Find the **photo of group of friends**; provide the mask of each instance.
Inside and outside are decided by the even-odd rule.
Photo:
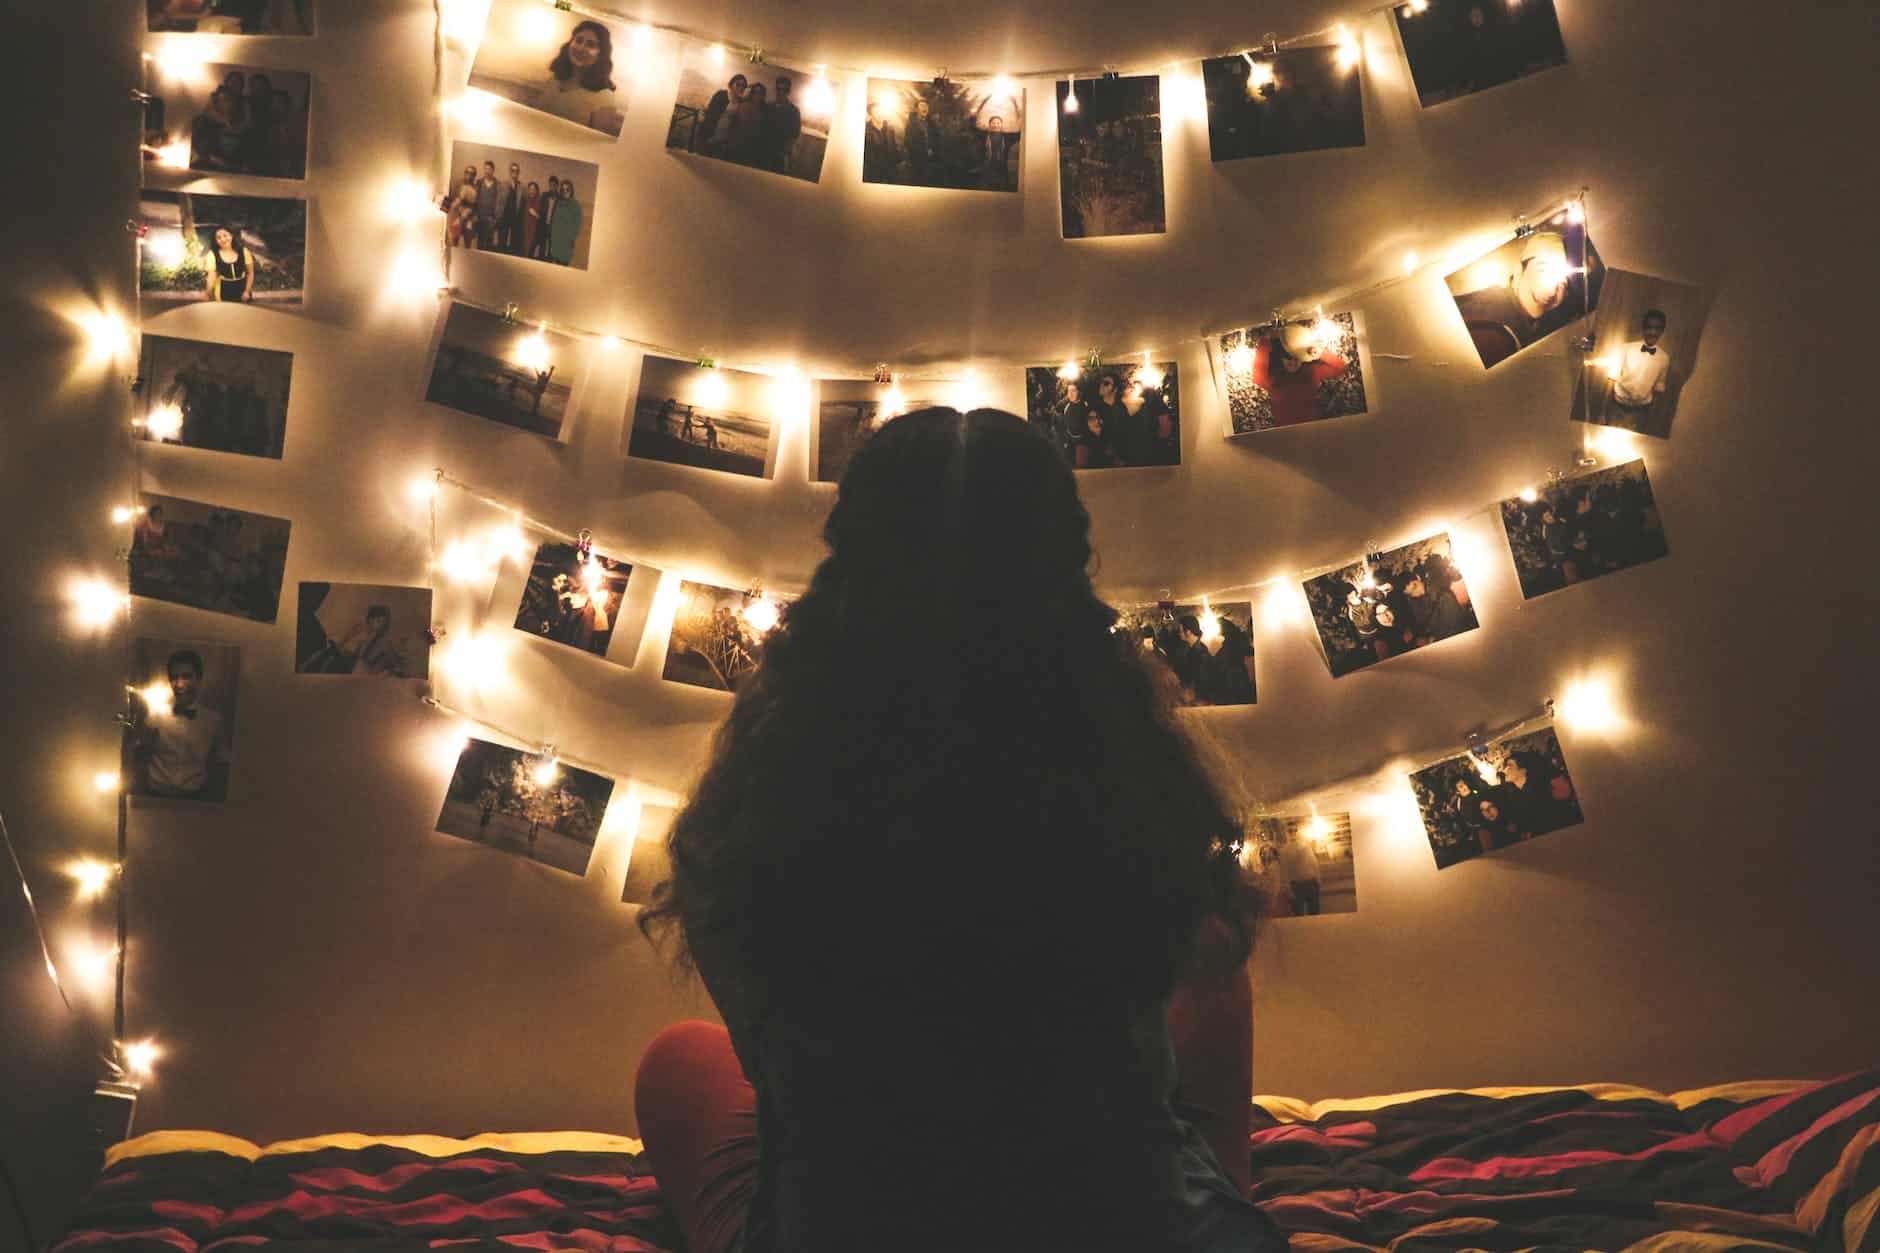
[[[936,188],[1013,192],[1018,191],[1024,111],[1024,90],[1004,79],[955,81],[943,78],[927,81],[869,78],[863,153],[863,182]]]
[[[588,267],[599,169],[596,164],[517,149],[458,140],[452,147],[453,186],[444,201],[446,242],[449,247],[481,251],[584,270]]]
[[[1555,732],[1549,727],[1503,738],[1477,752],[1460,754],[1413,773],[1410,778],[1438,870],[1583,821],[1583,814]]]
[[[1583,216],[1563,209],[1532,229],[1505,242],[1446,276],[1447,285],[1484,368],[1491,368],[1558,330],[1592,313],[1598,307],[1606,269],[1586,232]]]
[[[767,638],[787,610],[788,602],[771,596],[686,580],[682,582],[662,675],[665,680],[723,691],[734,691],[760,664]]]
[[[814,482],[838,483],[855,455],[887,422],[903,413],[914,413],[941,403],[925,399],[908,400],[898,384],[884,384],[866,380],[821,380],[817,385],[812,460]]]
[[[1422,5],[1402,4],[1393,9],[1396,26],[1421,105],[1426,108],[1567,63],[1566,54],[1553,0],[1429,0]]]
[[[1270,919],[1356,912],[1355,863],[1350,815],[1343,812],[1258,818],[1252,825],[1251,836],[1242,846],[1240,860],[1248,879],[1259,893],[1263,918]]]
[[[558,440],[571,402],[576,343],[572,337],[546,328],[525,324],[454,300],[447,306],[424,399],[451,409]]]
[[[537,548],[513,625],[517,630],[600,657],[606,657],[633,567],[568,542],[550,541]]]
[[[247,175],[297,180],[305,178],[311,103],[311,77],[305,72],[215,63],[175,70],[154,59],[147,63],[144,149],[147,162],[157,160],[159,150],[177,144],[188,145],[188,169],[199,173]]]
[[[1180,404],[1176,362],[1168,361],[1148,364],[1037,366],[1026,370],[1027,418],[1048,436],[1074,470],[1179,465],[1181,460]]]
[[[1608,270],[1591,332],[1593,344],[1577,374],[1571,415],[1573,420],[1618,427],[1657,438],[1668,438],[1683,387],[1695,371],[1699,340],[1706,311],[1706,295],[1700,287],[1633,272]]]
[[[1242,601],[1217,603],[1159,603],[1120,611],[1112,630],[1122,646],[1138,653],[1169,675],[1180,706],[1251,705],[1257,702],[1251,602]]]
[[[616,23],[548,5],[539,0],[492,0],[467,85],[611,137],[618,137],[623,126],[627,92],[617,60],[624,54],[625,31]]]
[[[296,629],[295,673],[304,674],[423,679],[429,676],[432,592],[431,588],[323,582],[300,583]]]
[[[294,199],[202,194],[146,189],[141,192],[139,289],[145,299],[157,303],[199,302],[301,304],[305,279],[307,236],[306,201]]]
[[[616,782],[611,778],[563,763],[553,758],[470,737],[461,752],[436,824],[435,830],[580,876],[585,874]]]
[[[768,472],[776,382],[765,375],[649,355],[644,356],[628,448],[628,456],[761,478]]]
[[[1167,228],[1163,167],[1160,77],[1144,75],[1057,82],[1061,230],[1065,239],[1161,233]]]
[[[1477,628],[1478,623],[1464,579],[1454,563],[1448,533],[1439,534],[1356,561],[1340,569],[1306,580],[1304,587],[1316,630],[1334,679],[1393,657]]]
[[[1643,459],[1552,482],[1545,487],[1500,502],[1500,512],[1525,600],[1668,555],[1668,545]]]
[[[141,338],[140,380],[141,414],[134,432],[145,441],[212,451],[278,459],[282,457],[293,361],[291,353],[144,333]]]
[[[1367,413],[1367,399],[1354,315],[1347,312],[1228,332],[1220,340],[1232,435],[1238,435]]]
[[[666,140],[666,148],[813,182],[819,180],[837,104],[837,89],[828,78],[783,66],[756,62],[730,66],[721,48],[688,43],[682,62],[678,90]]]
[[[152,33],[180,33],[230,35],[310,36],[314,34],[315,0],[145,0],[147,30]]]
[[[289,520],[167,496],[144,494],[142,509],[134,524],[129,557],[131,594],[264,622],[275,621],[282,589],[290,527]]]
[[[1325,45],[1275,51],[1251,51],[1202,61],[1211,160],[1215,162],[1345,147],[1362,147],[1365,142],[1362,77],[1355,62],[1346,61],[1336,46]]]
[[[123,736],[123,769],[124,789],[133,796],[220,802],[226,798],[230,779],[241,651],[233,645],[166,638],[138,637],[132,641],[128,705]]]

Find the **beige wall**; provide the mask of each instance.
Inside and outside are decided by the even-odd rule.
[[[1169,122],[1167,237],[1060,242],[1048,81],[1033,80],[1020,199],[860,186],[860,110],[851,98],[816,187],[662,152],[676,59],[642,75],[617,146],[504,107],[481,138],[600,163],[599,220],[585,276],[469,256],[456,277],[469,295],[734,361],[846,365],[976,353],[1001,403],[1021,401],[1013,362],[1166,343],[1392,271],[1407,248],[1431,256],[1583,183],[1606,261],[1714,288],[1701,374],[1684,393],[1675,442],[1644,447],[1671,541],[1669,560],[1526,605],[1484,505],[1573,456],[1567,364],[1556,340],[1484,376],[1432,272],[1358,303],[1376,361],[1373,416],[1230,443],[1199,345],[1177,351],[1186,398],[1183,470],[1088,481],[1104,589],[1118,597],[1197,592],[1325,564],[1447,521],[1482,556],[1471,569],[1480,632],[1334,683],[1301,621],[1259,605],[1260,707],[1199,717],[1265,799],[1455,746],[1466,727],[1511,719],[1579,677],[1604,677],[1627,717],[1620,731],[1560,730],[1588,817],[1585,826],[1438,875],[1390,772],[1324,802],[1353,808],[1360,912],[1272,927],[1258,957],[1258,1088],[1314,1096],[1440,1085],[1618,1079],[1668,1087],[1751,1076],[1819,1075],[1874,1062],[1880,1037],[1877,857],[1864,726],[1874,690],[1870,391],[1873,167],[1863,117],[1874,19],[1860,4],[1799,30],[1768,7],[1560,0],[1569,67],[1420,113],[1385,18],[1366,18],[1368,148],[1210,167],[1199,119]],[[287,595],[275,627],[138,601],[134,630],[230,640],[243,648],[242,741],[232,800],[215,811],[138,810],[133,831],[131,1025],[169,1045],[139,1125],[213,1127],[257,1138],[335,1130],[632,1129],[631,1066],[653,1031],[702,1005],[670,987],[618,904],[629,834],[616,818],[584,883],[431,833],[448,770],[437,749],[447,723],[405,688],[294,679],[292,589],[301,579],[424,582],[427,532],[405,484],[438,464],[571,529],[693,577],[801,585],[830,495],[806,483],[806,430],[787,434],[774,482],[737,482],[621,459],[636,354],[597,355],[564,447],[419,403],[434,306],[388,289],[386,270],[412,234],[382,215],[388,183],[432,168],[429,4],[325,0],[319,39],[258,43],[245,57],[314,72],[311,275],[303,314],[203,306],[164,313],[152,329],[293,350],[297,365],[283,462],[174,451],[144,458],[148,488],[292,518]],[[7,374],[4,688],[10,713],[0,795],[61,945],[105,915],[73,907],[53,867],[78,850],[109,851],[112,815],[88,780],[115,760],[112,715],[126,636],[72,630],[60,599],[71,574],[114,570],[108,508],[129,490],[122,387],[78,351],[67,315],[129,300],[138,3],[113,0],[84,27],[34,9],[21,39],[45,72],[44,112],[16,135]],[[830,3],[651,10],[815,60],[905,72],[1167,58],[1318,24],[1327,7],[1302,0],[1121,8],[1099,23],[1073,5]],[[654,610],[637,666],[532,658],[488,711],[514,730],[607,765],[645,794],[685,788],[724,700],[659,682],[660,608],[640,583],[631,613]],[[82,1001],[100,1034],[107,1003]]]

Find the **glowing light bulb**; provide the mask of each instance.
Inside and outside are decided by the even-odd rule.
[[[131,331],[127,324],[115,314],[103,312],[92,312],[80,319],[79,324],[86,339],[88,358],[95,363],[123,360],[128,357],[132,343]],[[178,235],[177,242],[180,250],[181,239]]]
[[[1487,758],[1479,756],[1473,756],[1473,762],[1479,776],[1484,782],[1492,784],[1498,782],[1498,770]]]
[[[653,32],[651,27],[643,23],[636,23],[632,29],[631,42],[634,52],[643,55],[649,51],[652,43]]]
[[[1373,590],[1377,585],[1372,569],[1367,564],[1362,573],[1359,583],[1360,590]]]
[[[592,595],[599,595],[606,589],[607,573],[605,567],[591,557],[583,563],[581,574],[584,587]]]
[[[1577,199],[1567,203],[1564,208],[1564,213],[1567,221],[1571,223],[1582,223],[1584,219],[1584,210],[1583,203]]]
[[[195,46],[193,40],[184,39],[168,41],[161,44],[151,58],[162,76],[169,81],[180,84],[198,83],[205,79],[208,60],[208,50]]]
[[[471,635],[459,638],[434,653],[433,660],[437,667],[453,679],[477,691],[501,686],[505,680],[504,647],[488,635]]]
[[[1561,722],[1577,730],[1598,734],[1608,733],[1625,727],[1626,719],[1619,707],[1609,680],[1603,677],[1588,677],[1569,683],[1556,705],[1556,715]]]
[[[535,783],[540,786],[547,786],[555,782],[559,776],[560,772],[558,763],[552,755],[542,759],[533,769],[532,776]]]
[[[116,946],[101,948],[86,946],[81,948],[74,963],[74,968],[82,983],[95,990],[103,986],[111,976],[118,953]]]
[[[125,1069],[131,1073],[140,1077],[149,1077],[153,1072],[155,1064],[162,1054],[162,1049],[154,1040],[148,1038],[138,1041],[123,1043],[122,1048]]]
[[[474,127],[486,127],[493,121],[496,97],[477,89],[466,89],[463,93],[445,104],[444,108],[453,119],[464,125]]]
[[[990,89],[990,94],[995,97],[1015,98],[1019,89],[1016,80],[1009,75],[999,74],[992,79]]]
[[[1616,355],[1608,355],[1603,357],[1589,359],[1587,364],[1601,370],[1609,377],[1616,376],[1622,367],[1621,359]]]
[[[1315,317],[1309,331],[1315,344],[1324,352],[1332,352],[1339,347],[1343,339],[1343,329],[1335,322],[1326,316],[1320,308],[1315,311]]]
[[[780,613],[776,605],[766,597],[760,596],[743,607],[742,615],[747,624],[760,635],[768,634],[775,627],[780,619]]]
[[[184,260],[186,253],[185,242],[180,232],[173,230],[158,230],[152,232],[144,241],[144,248],[158,264],[174,268]]]
[[[550,368],[549,347],[545,337],[545,324],[534,333],[522,339],[517,347],[516,360],[518,364],[531,371],[539,374],[546,372]]]
[[[554,43],[559,33],[554,11],[544,6],[525,9],[517,14],[519,31],[523,39],[540,44]]]
[[[1402,263],[1403,273],[1407,275],[1413,274],[1419,267],[1420,261],[1416,251],[1412,250],[1406,253]]]
[[[955,405],[963,414],[984,407],[985,400],[983,391],[975,369],[968,368],[955,387]]]
[[[438,481],[435,475],[427,473],[414,476],[407,484],[406,493],[414,502],[421,503],[428,502],[436,496],[438,489]]]
[[[466,48],[479,42],[482,34],[482,14],[474,0],[448,0],[445,6],[445,34],[447,40]]]
[[[174,440],[180,436],[183,423],[183,412],[177,404],[163,404],[151,412],[144,422],[145,431],[153,438],[159,440]]]
[[[112,520],[115,524],[122,525],[130,522],[140,513],[141,509],[129,506],[117,506],[112,509],[111,516]]]
[[[712,45],[708,50],[707,54],[709,58],[715,66],[722,66],[725,59],[725,49],[720,45]]]
[[[428,186],[414,178],[402,178],[393,183],[387,190],[383,204],[386,220],[398,223],[421,222],[439,213],[439,201]]]
[[[1256,353],[1254,348],[1245,337],[1226,353],[1226,364],[1229,372],[1236,374],[1250,373],[1253,367]]]
[[[722,376],[716,368],[703,368],[697,384],[697,403],[708,408],[718,408],[724,405],[728,392],[728,386]]]
[[[448,288],[449,284],[442,272],[435,255],[428,255],[426,250],[413,247],[404,250],[394,262],[389,277],[394,288],[415,295],[430,296]]]
[[[137,690],[136,694],[148,710],[155,713],[169,714],[173,707],[173,691],[167,682],[157,681]]]
[[[1079,110],[1079,103],[1076,93],[1076,81],[1071,79],[1062,107],[1062,112],[1066,114],[1076,114]]]
[[[1338,61],[1341,68],[1349,69],[1357,65],[1362,57],[1361,48],[1357,38],[1342,24],[1336,28],[1337,38]]]
[[[114,865],[95,859],[87,858],[73,861],[66,866],[66,873],[75,880],[78,899],[83,900],[96,899],[106,891],[115,873]]]
[[[1265,60],[1256,60],[1250,52],[1243,52],[1243,56],[1249,67],[1247,91],[1250,96],[1256,94],[1263,88],[1272,85],[1275,81],[1275,72],[1272,62]]]
[[[898,385],[890,385],[883,395],[881,403],[880,414],[883,419],[897,416],[904,411],[906,403],[904,395]]]
[[[805,88],[803,99],[804,111],[813,116],[826,116],[834,111],[836,104],[836,94],[822,67],[818,67],[817,75]]]
[[[76,622],[81,628],[92,629],[107,626],[129,607],[130,599],[120,587],[95,576],[87,576],[74,580],[68,587],[68,597]]]
[[[1539,497],[1539,493],[1537,488],[1531,485],[1523,488],[1519,494],[1519,498],[1526,503],[1535,503]]]
[[[101,771],[94,774],[93,783],[95,790],[101,793],[113,793],[119,790],[121,783],[120,773],[116,771]]]
[[[1068,360],[1057,369],[1057,377],[1063,380],[1074,381],[1080,377],[1081,368],[1075,360]]]
[[[1198,617],[1198,623],[1201,629],[1201,637],[1204,643],[1216,641],[1223,638],[1218,615],[1204,602],[1202,611]]]
[[[188,168],[192,152],[191,143],[184,141],[177,141],[150,149],[157,163],[164,168],[175,169]]]
[[[1429,0],[1408,0],[1403,9],[1406,16],[1415,16],[1426,12],[1429,6]]]
[[[1165,377],[1163,372],[1152,362],[1150,350],[1144,350],[1142,354],[1143,362],[1136,375],[1136,379],[1144,388],[1155,389],[1161,387]]]

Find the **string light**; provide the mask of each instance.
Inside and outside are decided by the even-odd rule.
[[[113,622],[119,614],[129,608],[130,600],[121,587],[95,576],[85,576],[72,581],[68,588],[68,597],[76,622],[81,628],[94,629],[106,626]]]
[[[114,523],[120,525],[127,524],[145,511],[142,506],[117,506],[112,509],[111,516]]]
[[[72,965],[82,983],[95,990],[105,985],[110,977],[119,951],[118,947],[100,948],[87,945],[80,948]]]
[[[516,358],[518,364],[535,373],[539,374],[547,372],[550,368],[549,355],[549,347],[545,337],[546,323],[542,323],[535,333],[522,339],[518,346]]]
[[[1406,253],[1402,264],[1403,272],[1406,276],[1413,274],[1419,267],[1420,263],[1417,251],[1411,250]]]
[[[1069,77],[1068,87],[1062,109],[1065,114],[1076,114],[1079,110],[1079,104],[1076,93],[1076,80],[1074,74]]]
[[[101,793],[113,793],[119,790],[121,783],[120,773],[116,771],[101,771],[94,774],[93,779],[93,785],[95,790]]]
[[[760,635],[768,634],[777,624],[780,619],[780,613],[776,605],[761,593],[757,597],[746,604],[741,611],[743,617],[747,624]]]
[[[805,112],[811,115],[826,116],[834,111],[836,103],[835,90],[825,74],[825,67],[819,66],[815,77],[805,89],[803,99]]]
[[[1081,366],[1074,360],[1067,360],[1056,372],[1059,379],[1069,381],[1076,381],[1081,376]]]
[[[75,881],[78,899],[82,901],[92,900],[104,894],[117,870],[112,864],[90,858],[73,860],[65,866],[65,872]]]
[[[1247,92],[1250,96],[1258,93],[1262,89],[1275,83],[1275,70],[1271,61],[1255,59],[1249,51],[1241,53],[1249,68]]]
[[[532,770],[532,778],[537,785],[545,787],[551,785],[558,779],[560,772],[559,764],[551,751],[544,754]]]
[[[1402,10],[1406,16],[1416,16],[1426,12],[1429,6],[1429,0],[1408,0]]]
[[[1528,503],[1535,503],[1539,497],[1538,489],[1531,485],[1521,488],[1519,496],[1522,501]]]
[[[140,689],[131,689],[146,708],[152,712],[168,715],[173,710],[173,690],[166,681],[156,681]]]
[[[148,1078],[153,1072],[156,1061],[162,1056],[163,1051],[154,1039],[147,1038],[137,1041],[122,1043],[121,1048],[125,1070],[141,1078]]]
[[[183,39],[163,42],[154,54],[146,54],[145,59],[154,63],[159,74],[168,81],[183,85],[200,85],[205,82],[209,57],[208,50],[195,46],[192,40]]]
[[[1137,380],[1142,386],[1152,389],[1161,387],[1165,377],[1163,372],[1152,362],[1150,349],[1142,352],[1143,363],[1137,373]]]
[[[158,146],[146,146],[145,151],[152,155],[159,166],[170,169],[188,169],[192,154],[192,145],[186,141],[177,141]]]
[[[87,342],[88,359],[94,363],[125,360],[129,355],[132,343],[132,332],[123,319],[112,313],[93,310],[79,318],[79,324]]]
[[[1361,47],[1355,35],[1345,26],[1341,24],[1335,28],[1337,43],[1338,61],[1341,68],[1349,69],[1357,65],[1362,56]]]
[[[1597,734],[1606,734],[1623,729],[1628,723],[1616,700],[1610,680],[1601,676],[1578,679],[1568,684],[1556,706],[1557,719],[1576,730]]]
[[[708,408],[718,408],[724,405],[729,390],[726,382],[716,367],[701,367],[702,377],[698,380],[697,389],[698,403]]]
[[[174,440],[180,436],[183,424],[184,416],[180,407],[172,402],[160,406],[151,412],[147,418],[142,421],[143,429],[153,438],[159,440]]]

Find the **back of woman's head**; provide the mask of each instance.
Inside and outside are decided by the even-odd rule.
[[[926,1018],[949,1019],[976,1009],[1086,1021],[1153,1004],[1171,990],[1204,913],[1229,907],[1235,868],[1219,851],[1236,827],[1172,716],[1166,683],[1146,665],[1089,583],[1088,520],[1070,471],[1043,436],[1009,413],[929,409],[891,420],[853,459],[824,532],[831,552],[769,640],[763,664],[741,689],[705,772],[671,834],[672,877],[641,925],[677,921],[687,951],[729,963],[764,1000],[860,1013],[884,996]]]

